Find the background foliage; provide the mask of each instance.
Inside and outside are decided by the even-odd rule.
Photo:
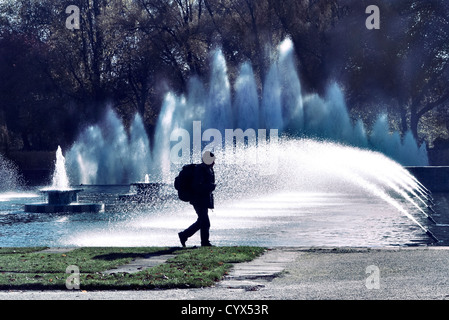
[[[0,150],[55,150],[58,145],[69,146],[83,126],[97,121],[108,104],[113,106],[127,124],[136,111],[143,116],[147,131],[152,133],[164,94],[169,90],[180,92],[186,91],[187,80],[193,73],[207,80],[210,50],[219,45],[225,54],[232,83],[240,63],[250,60],[260,87],[276,47],[287,35],[294,42],[304,92],[322,93],[330,81],[337,81],[344,89],[351,115],[363,118],[368,129],[379,112],[387,112],[393,129],[402,132],[411,129],[415,136],[432,147],[434,142],[448,138],[449,114],[447,106],[449,95],[448,81],[449,39],[449,2],[421,0],[376,1],[380,9],[380,30],[368,30],[365,26],[367,1],[353,0],[144,0],[2,0],[0,6]],[[76,4],[81,10],[80,30],[70,30],[65,27],[66,18],[65,7]]]

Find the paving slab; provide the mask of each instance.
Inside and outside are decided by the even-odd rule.
[[[52,253],[61,254],[69,252],[76,249],[77,248],[67,247],[53,247],[49,248],[39,251],[41,253]]]
[[[231,289],[243,289],[249,291],[259,290],[261,288],[265,287],[265,284],[282,273],[288,264],[293,262],[297,258],[297,253],[295,249],[280,248],[270,249],[259,257],[249,262],[239,263],[234,265],[227,276],[222,280],[216,286]]]
[[[103,274],[126,273],[133,273],[147,269],[164,263],[169,259],[170,259],[176,256],[173,254],[149,254],[141,258],[133,259],[130,263],[102,272]]]

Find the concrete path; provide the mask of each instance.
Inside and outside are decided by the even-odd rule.
[[[400,248],[275,248],[249,263],[236,264],[234,268],[223,281],[210,288],[136,291],[100,291],[86,292],[81,290],[75,291],[64,290],[58,291],[0,291],[0,299],[63,300],[193,300],[304,300],[329,299],[333,300],[344,299],[354,300],[425,299],[449,299],[449,247],[418,247]]]
[[[65,247],[52,247],[40,251],[38,252],[45,253],[50,253],[61,254],[66,253],[75,249],[77,248]]]
[[[295,260],[297,256],[297,249],[281,248],[277,248],[269,250],[263,255],[250,262],[235,264],[227,276],[221,281],[217,283],[216,287],[231,289],[243,289],[247,291],[254,291],[264,287],[268,282],[272,281],[275,277],[280,276],[287,266]]]

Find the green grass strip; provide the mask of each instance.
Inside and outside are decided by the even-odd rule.
[[[80,271],[80,290],[158,289],[179,288],[194,288],[210,286],[221,279],[227,273],[234,263],[250,261],[263,253],[266,249],[258,247],[239,246],[237,247],[212,247],[190,248],[185,249],[153,247],[97,248],[88,247],[76,249],[65,253],[46,253],[40,252],[43,248],[0,248],[0,289],[66,289],[66,280],[71,274],[66,274],[66,268],[71,265],[77,266]],[[128,263],[137,258],[146,257],[151,254],[163,254],[166,253],[174,253],[175,257],[160,265],[131,274],[125,273],[104,274],[103,272]]]

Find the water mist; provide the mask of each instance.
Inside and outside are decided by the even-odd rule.
[[[283,192],[322,192],[356,194],[380,199],[411,220],[423,230],[428,232],[411,212],[410,205],[421,214],[427,214],[422,208],[429,194],[401,165],[428,165],[425,145],[419,147],[409,132],[401,139],[398,133],[391,133],[385,115],[380,115],[369,136],[361,119],[354,121],[350,117],[343,92],[337,83],[329,85],[324,96],[303,92],[296,64],[292,41],[287,39],[280,44],[277,57],[266,71],[262,89],[259,93],[257,83],[250,61],[241,65],[235,83],[230,83],[225,59],[221,50],[214,50],[210,56],[211,70],[208,80],[192,77],[189,81],[185,95],[177,95],[171,91],[165,94],[155,130],[154,146],[150,147],[141,118],[136,116],[129,133],[113,111],[108,111],[104,121],[83,131],[67,154],[67,163],[70,178],[79,183],[90,184],[100,184],[131,183],[150,175],[150,180],[171,183],[181,165],[172,161],[172,147],[183,138],[176,134],[181,128],[190,142],[189,152],[182,155],[186,162],[200,162],[201,152],[195,152],[195,141],[201,140],[201,149],[209,142],[201,139],[209,129],[218,129],[224,139],[226,129],[278,130],[280,138],[276,141],[260,141],[255,145],[234,146],[231,150],[224,148],[224,140],[217,142],[217,197],[218,205],[226,205],[238,200],[273,196]],[[201,122],[202,130],[195,133],[194,121]]]

